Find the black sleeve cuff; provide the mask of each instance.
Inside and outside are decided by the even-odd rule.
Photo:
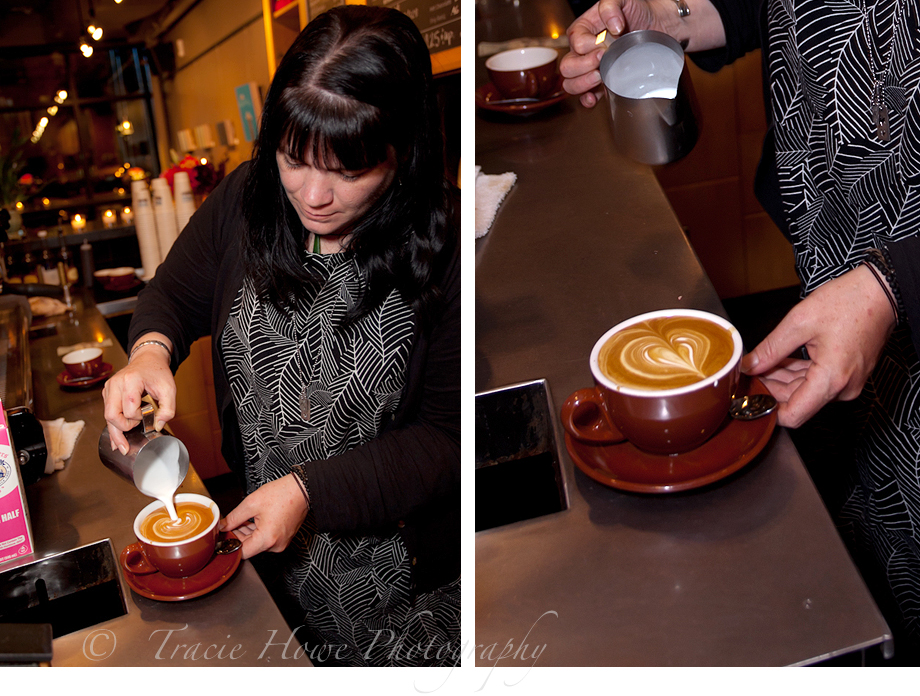
[[[920,256],[920,237],[914,236],[896,242],[890,241],[885,243],[885,250],[895,275],[900,304],[903,308],[902,321],[907,321],[909,327],[912,340],[918,355],[920,355],[920,323],[915,318],[920,315],[920,266],[916,263]]]
[[[726,47],[689,54],[690,58],[702,69],[711,72],[715,72],[751,51],[761,47],[760,21],[762,0],[710,0],[722,19],[726,37]]]

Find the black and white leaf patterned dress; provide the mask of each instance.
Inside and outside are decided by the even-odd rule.
[[[920,4],[917,0],[770,0],[768,67],[780,185],[799,274],[805,293],[855,267],[866,249],[917,234],[920,227]],[[897,603],[906,629],[920,635],[920,366],[906,328],[902,326],[894,333],[862,397],[860,416],[863,428],[855,451],[858,480],[840,516],[859,547],[873,556]],[[871,106],[874,80],[884,74],[881,91],[889,112],[891,138],[887,142],[878,137]]]
[[[358,300],[362,279],[349,253],[322,255],[305,252],[305,267],[325,278],[302,308],[282,311],[258,300],[247,281],[234,302],[221,343],[246,454],[246,478],[249,492],[290,472],[291,464],[322,460],[348,451],[376,437],[384,421],[397,409],[403,390],[414,327],[413,311],[394,290],[378,308],[349,327],[342,328],[342,319]],[[438,649],[458,639],[460,592],[460,579],[439,591],[411,597],[408,553],[397,533],[381,537],[317,532],[314,515],[310,513],[284,555],[286,592],[303,608],[305,626],[341,663],[357,665],[450,664],[456,650]],[[433,646],[426,659],[406,646]],[[397,651],[391,635],[403,641]]]

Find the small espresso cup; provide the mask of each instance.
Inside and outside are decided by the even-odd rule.
[[[101,372],[103,365],[103,352],[101,348],[86,348],[70,352],[63,356],[62,361],[68,374],[75,379],[84,379],[97,376]]]
[[[578,390],[567,399],[561,410],[563,425],[570,436],[582,441],[598,445],[613,444],[627,440],[636,447],[653,454],[672,455],[684,453],[699,447],[715,433],[726,418],[740,378],[740,361],[743,349],[741,335],[728,321],[714,314],[690,309],[670,309],[646,313],[617,324],[598,339],[590,355],[590,367],[595,383],[595,387]]]
[[[174,496],[175,504],[178,510],[184,502],[203,507],[209,516],[197,531],[188,537],[171,540],[155,540],[143,532],[144,521],[150,516],[166,507],[160,500],[148,505],[139,512],[134,521],[134,532],[138,541],[127,546],[122,552],[120,560],[124,570],[136,575],[150,574],[158,571],[165,576],[173,578],[185,578],[201,571],[210,561],[214,554],[218,534],[219,510],[217,505],[207,497],[196,494],[185,493]]]
[[[486,69],[492,83],[501,95],[505,99],[526,98],[542,99],[550,96],[556,89],[558,82],[558,53],[555,48],[535,46],[508,50],[493,55],[486,60]]]

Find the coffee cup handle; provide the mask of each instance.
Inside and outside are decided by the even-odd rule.
[[[583,388],[570,395],[564,403],[561,410],[562,423],[565,430],[573,437],[582,441],[598,445],[619,443],[626,439],[610,421],[606,411],[606,407],[602,398],[595,388]]]
[[[142,545],[137,541],[124,548],[120,556],[120,562],[124,570],[135,575],[143,575],[155,573],[158,569],[151,564],[147,559],[144,553]]]

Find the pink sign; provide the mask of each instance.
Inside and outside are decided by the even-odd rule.
[[[5,414],[0,403],[0,564],[13,559],[32,553],[33,549],[30,528],[18,467],[12,447]]]

